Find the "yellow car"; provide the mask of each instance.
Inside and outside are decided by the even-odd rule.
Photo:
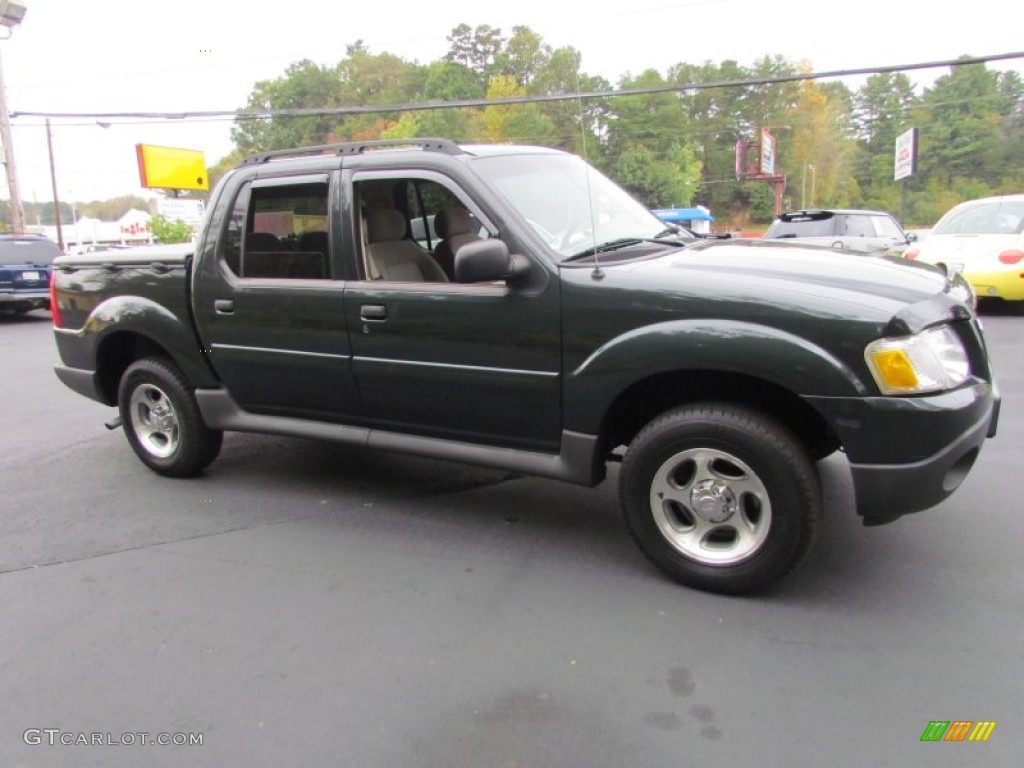
[[[971,285],[977,297],[1024,301],[1024,194],[978,199],[959,204],[942,217],[928,237],[905,252],[905,258],[942,265],[952,272],[961,272]]]

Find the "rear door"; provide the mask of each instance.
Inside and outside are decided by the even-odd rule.
[[[204,251],[196,278],[194,304],[201,342],[218,374],[239,406],[251,412],[354,424],[363,423],[363,413],[352,376],[350,348],[344,313],[345,284],[332,244],[340,239],[336,180],[327,172],[318,174],[249,178],[224,191],[231,201],[228,215],[221,218],[215,250]]]

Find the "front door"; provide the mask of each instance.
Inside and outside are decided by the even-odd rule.
[[[362,235],[354,248],[361,253],[361,278],[347,283],[345,305],[353,356],[353,368],[362,400],[374,429],[557,453],[561,434],[561,407],[559,298],[556,279],[547,280],[538,290],[519,291],[503,283],[460,284],[446,280],[443,272],[430,268],[410,269],[399,279],[388,278],[385,264],[374,265],[368,255],[379,254],[382,261],[391,252],[414,262],[421,257],[409,249],[417,246],[428,260],[443,243],[416,244],[414,221],[433,221],[451,207],[464,207],[479,226],[478,237],[498,236],[497,230],[467,194],[446,178],[425,172],[385,175],[379,173],[353,176],[353,211]],[[365,231],[376,220],[398,221],[393,213],[380,217],[379,206],[398,211],[407,223],[404,234],[390,225],[387,232]]]

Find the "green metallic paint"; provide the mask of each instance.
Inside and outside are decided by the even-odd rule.
[[[472,170],[473,157],[422,152],[373,154],[276,160],[230,172],[216,188],[196,255],[197,269],[188,282],[187,254],[175,257],[143,252],[58,258],[58,298],[67,328],[56,333],[66,379],[86,390],[103,340],[138,334],[168,350],[209,403],[210,417],[229,427],[292,434],[328,434],[381,447],[517,469],[579,482],[597,482],[603,468],[600,433],[609,406],[638,382],[659,374],[722,373],[788,390],[824,417],[855,463],[857,491],[879,508],[860,512],[880,519],[900,514],[879,499],[885,488],[905,487],[904,511],[932,502],[950,485],[949,468],[967,466],[993,423],[998,404],[981,336],[959,280],[922,264],[787,243],[708,241],[630,260],[627,253],[603,253],[601,263],[555,264],[555,255],[497,192]],[[392,284],[361,280],[351,181],[362,169],[388,174],[442,173],[477,203],[513,253],[530,261],[531,272],[521,285]],[[236,191],[247,179],[314,173],[331,175],[330,222],[332,281],[239,281],[229,278],[216,253]],[[966,343],[974,377],[955,391],[916,398],[879,398],[863,358],[865,345],[887,334],[903,334],[950,321]],[[234,300],[235,315],[224,317],[213,311],[213,301]],[[909,486],[919,481],[930,488],[918,498]],[[480,154],[509,151],[491,146]]]
[[[57,334],[59,350],[70,350],[62,359],[72,367],[94,369],[108,347],[120,344],[133,346],[136,338],[146,340],[154,348],[164,349],[190,381],[197,386],[217,386],[219,382],[211,375],[190,323],[186,325],[191,315],[178,274],[176,278],[180,297],[172,298],[172,291],[155,291],[157,298],[147,298],[137,295],[119,295],[106,299],[91,311],[82,327],[77,330],[65,329]]]

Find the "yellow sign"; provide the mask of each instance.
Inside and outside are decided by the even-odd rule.
[[[136,148],[141,185],[145,188],[196,190],[207,191],[209,187],[204,155],[202,151],[137,144]]]

